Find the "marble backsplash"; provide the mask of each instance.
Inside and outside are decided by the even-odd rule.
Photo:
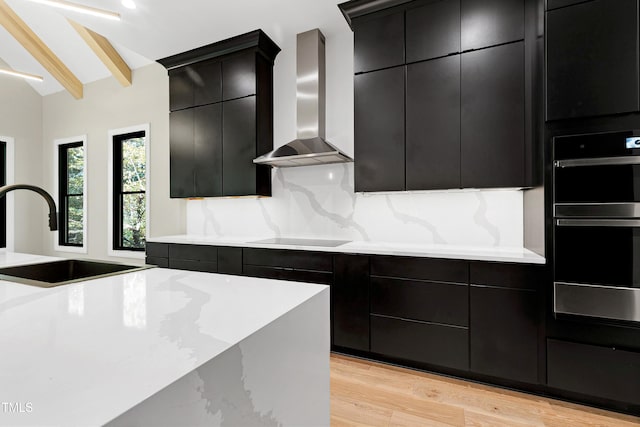
[[[273,170],[273,198],[217,198],[187,201],[187,231],[188,235],[227,238],[256,237],[295,237],[341,239],[347,240],[420,244],[436,244],[487,247],[523,247],[523,196],[520,190],[463,190],[420,192],[370,193],[354,193],[353,176],[353,164],[335,164]]]

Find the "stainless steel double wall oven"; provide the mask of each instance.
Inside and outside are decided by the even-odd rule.
[[[640,132],[636,131],[617,132],[554,137],[554,309],[556,314],[581,316],[627,322],[640,322]]]

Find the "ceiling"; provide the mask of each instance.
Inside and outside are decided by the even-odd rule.
[[[332,34],[350,31],[337,6],[340,0],[134,0],[138,8],[130,10],[121,5],[120,0],[75,0],[73,2],[121,13],[122,21],[113,21],[69,11],[57,9],[25,0],[6,0],[7,3],[84,84],[111,76],[109,71],[66,20],[67,17],[104,36],[109,40],[132,70],[149,64],[155,60],[260,28],[268,34],[281,47],[295,39],[295,34],[314,28],[320,28],[328,39]],[[44,82],[29,82],[39,94],[46,95],[64,90],[62,86],[0,25],[0,59],[16,70],[43,76]]]

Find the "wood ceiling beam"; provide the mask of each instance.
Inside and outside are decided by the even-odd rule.
[[[124,60],[109,41],[103,36],[95,32],[72,20],[67,18],[68,21],[83,39],[121,84],[125,87],[132,85],[132,72]]]
[[[83,84],[31,29],[7,4],[4,0],[0,0],[0,23],[42,66],[75,98],[80,100],[83,96]]]

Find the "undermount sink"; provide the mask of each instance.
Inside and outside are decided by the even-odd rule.
[[[57,261],[25,265],[10,267],[0,268],[0,280],[10,281],[39,287],[48,288],[92,279],[105,277],[152,268],[152,266],[136,266],[114,263],[82,260],[66,259]]]

